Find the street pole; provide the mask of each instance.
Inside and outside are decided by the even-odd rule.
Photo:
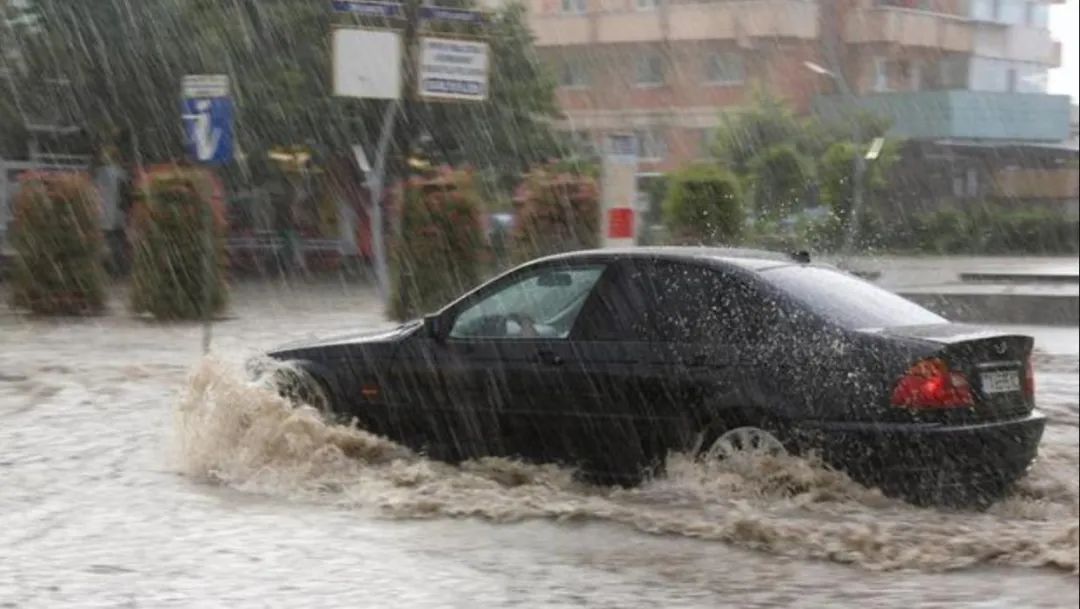
[[[849,224],[846,231],[841,252],[844,258],[850,257],[853,252],[857,232],[859,228],[860,215],[863,207],[864,189],[864,180],[866,164],[862,148],[863,148],[862,128],[860,123],[861,115],[853,116],[852,134],[854,154],[852,207],[848,219]],[[842,74],[838,74],[837,79],[850,108],[856,108],[857,99],[847,84]]]
[[[418,34],[421,0],[404,0],[403,5],[404,26],[402,34],[403,41],[402,68],[401,126],[396,132],[397,171],[392,174],[402,186],[402,204],[394,223],[395,237],[400,239],[400,222],[407,200],[407,190],[411,175],[411,167],[409,159],[417,128],[416,111],[417,107],[415,95],[416,87],[416,42]],[[398,296],[402,299],[401,310],[403,314],[408,315],[408,261],[398,260],[397,270],[400,289]]]
[[[372,246],[376,279],[380,299],[387,303],[390,294],[389,285],[389,277],[384,234],[384,221],[382,208],[387,155],[400,105],[399,100],[390,100],[384,112],[380,134],[374,158],[375,162],[368,184],[372,205],[371,224]]]
[[[851,255],[858,229],[864,195],[864,187],[865,161],[862,150],[862,128],[859,118],[856,114],[852,127],[852,134],[854,153],[853,165],[852,204],[841,249],[841,258],[845,261]],[[822,31],[823,49],[830,69],[821,72],[831,77],[836,83],[840,93],[844,99],[847,107],[857,111],[857,97],[847,82],[837,50],[838,30]],[[822,22],[832,24],[835,28],[841,22],[835,2],[823,3],[823,9],[827,11]]]

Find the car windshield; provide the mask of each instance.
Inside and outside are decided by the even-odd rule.
[[[827,268],[792,265],[770,269],[761,274],[765,279],[808,307],[812,311],[843,326],[860,329],[943,323],[947,320],[908,300],[851,275]]]

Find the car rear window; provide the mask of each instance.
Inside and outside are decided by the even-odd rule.
[[[947,323],[945,319],[912,302],[854,276],[828,268],[792,265],[773,268],[763,272],[762,277],[808,307],[812,311],[843,326],[859,329],[942,323]]]

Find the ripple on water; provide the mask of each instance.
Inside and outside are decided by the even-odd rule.
[[[669,457],[667,475],[632,489],[594,487],[577,481],[570,470],[551,465],[533,465],[500,458],[481,459],[454,466],[424,458],[402,446],[359,429],[325,423],[312,408],[295,408],[258,384],[247,382],[238,370],[217,359],[205,359],[195,368],[175,413],[175,457],[179,468],[191,477],[248,491],[375,512],[389,518],[478,517],[501,523],[533,519],[610,521],[651,533],[719,541],[789,557],[823,559],[878,570],[905,568],[944,570],[983,564],[1046,567],[1078,573],[1078,456],[1074,435],[1047,435],[1039,461],[1013,496],[982,513],[940,511],[913,507],[855,483],[842,474],[804,459],[788,457],[704,464],[680,454]]]

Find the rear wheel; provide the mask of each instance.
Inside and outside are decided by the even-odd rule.
[[[720,434],[702,455],[705,460],[720,460],[732,458],[740,455],[753,456],[763,455],[774,456],[788,454],[785,446],[775,434],[761,427],[746,425],[729,429]]]

